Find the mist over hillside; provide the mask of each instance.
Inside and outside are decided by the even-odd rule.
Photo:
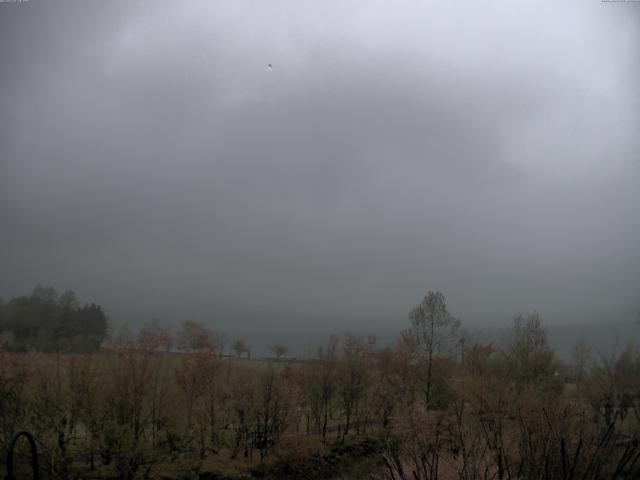
[[[278,344],[283,344],[289,347],[289,355],[305,358],[310,358],[317,354],[317,348],[325,343],[331,334],[342,336],[348,332],[358,335],[372,335],[376,337],[380,347],[391,346],[399,339],[401,330],[407,328],[409,324],[399,324],[397,330],[376,328],[364,329],[292,331],[293,330],[237,331],[230,330],[221,332],[228,347],[234,339],[244,339],[252,348],[252,355],[260,357],[273,357],[271,346]],[[595,324],[552,325],[547,327],[549,341],[560,359],[570,360],[575,346],[579,341],[585,341],[592,347],[594,356],[618,354],[626,347],[629,341],[633,341],[640,346],[640,326],[636,323],[612,323],[606,325]],[[468,328],[468,332],[472,340],[500,345],[512,324],[506,323],[502,326],[484,326],[480,328]]]

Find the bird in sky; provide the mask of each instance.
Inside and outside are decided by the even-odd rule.
[[[268,69],[271,70],[273,69],[273,67],[271,63],[268,64]]]

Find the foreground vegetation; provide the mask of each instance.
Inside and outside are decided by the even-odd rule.
[[[310,359],[261,361],[223,357],[216,334],[197,322],[185,322],[171,340],[166,331],[149,325],[134,338],[117,338],[106,341],[99,353],[0,352],[0,442],[5,448],[17,430],[33,432],[39,449],[42,478],[315,478],[438,479],[553,479],[640,478],[640,353],[632,344],[617,354],[599,355],[584,344],[577,345],[571,362],[560,362],[549,346],[542,321],[536,313],[518,316],[500,344],[480,344],[467,337],[456,319],[450,316],[442,293],[429,293],[410,315],[410,324],[395,347],[378,348],[374,337],[332,337]]]

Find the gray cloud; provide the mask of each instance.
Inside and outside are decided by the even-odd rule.
[[[0,5],[1,116],[0,145],[0,294],[6,298],[29,290],[38,281],[69,289],[105,305],[115,318],[208,317],[221,326],[266,327],[283,327],[310,328],[318,318],[327,318],[326,327],[367,321],[390,325],[431,289],[444,290],[454,312],[470,322],[506,318],[516,311],[537,308],[552,322],[627,318],[640,303],[640,172],[639,17],[636,5],[575,2],[398,3],[366,2],[36,2]]]

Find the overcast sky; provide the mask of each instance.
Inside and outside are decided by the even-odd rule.
[[[405,327],[406,314],[428,290],[442,290],[453,313],[471,324],[509,318],[516,312],[537,309],[548,322],[633,320],[640,303],[640,3],[603,3],[599,0],[473,1],[143,1],[34,1],[0,4],[0,298],[27,293],[40,282],[102,304],[115,321],[198,317],[222,328],[332,328],[366,324]]]

